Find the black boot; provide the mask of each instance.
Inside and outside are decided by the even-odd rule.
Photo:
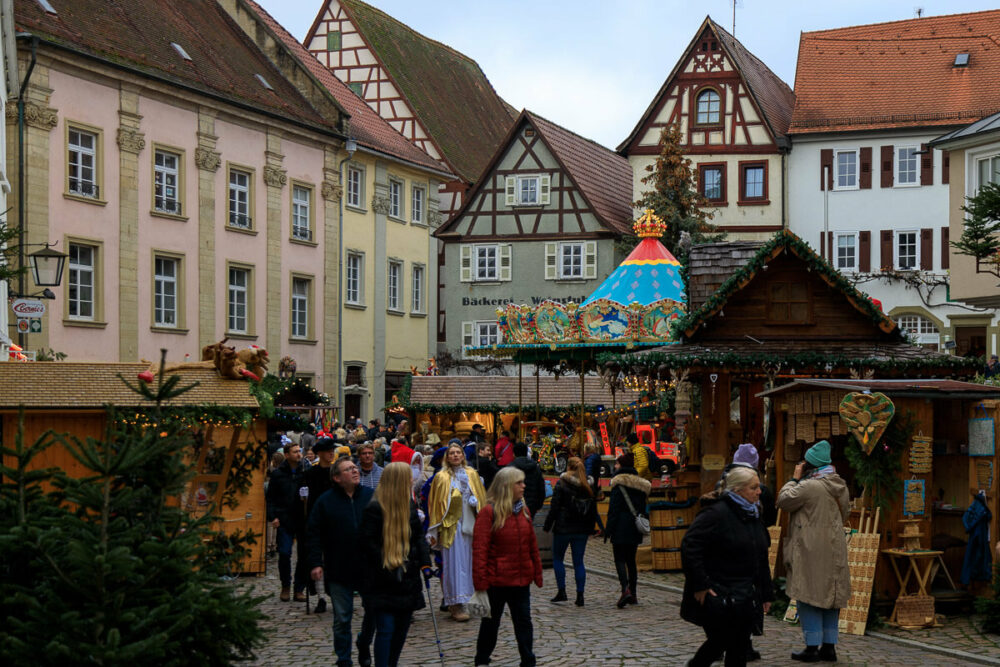
[[[558,602],[567,601],[567,597],[566,593],[565,588],[559,588],[556,595],[549,601],[554,602]]]
[[[620,609],[624,608],[629,602],[631,598],[631,594],[628,588],[623,590],[623,591],[619,599],[615,605]]]
[[[818,646],[806,646],[805,650],[791,654],[791,659],[802,662],[819,662],[821,659]]]
[[[746,662],[751,662],[761,660],[761,653],[753,648],[752,640],[748,645],[747,656]]]
[[[327,608],[327,603],[325,598],[320,598],[316,604],[314,609],[314,613],[322,613],[326,612]]]
[[[370,646],[364,645],[357,640],[355,642],[358,653],[358,664],[362,667],[371,667],[372,663],[370,648]]]
[[[579,607],[584,606],[584,595],[582,591],[578,591],[576,597],[575,605]]]
[[[820,661],[828,662],[837,662],[837,656],[835,648],[836,644],[823,643],[819,650]]]

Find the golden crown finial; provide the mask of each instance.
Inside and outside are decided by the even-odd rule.
[[[660,218],[653,213],[652,209],[646,209],[641,217],[637,219],[633,225],[634,231],[639,238],[659,238],[667,229],[667,224]]]

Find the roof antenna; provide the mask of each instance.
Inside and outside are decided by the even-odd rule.
[[[923,7],[918,6],[914,8],[915,15],[918,19],[922,17],[924,11]]]

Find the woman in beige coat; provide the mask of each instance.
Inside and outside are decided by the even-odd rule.
[[[840,608],[846,607],[851,593],[846,539],[843,527],[849,513],[849,494],[844,480],[837,475],[831,463],[829,442],[821,439],[805,453],[805,460],[796,466],[792,478],[779,492],[775,505],[789,514],[789,531],[783,545],[783,559],[787,574],[786,593],[796,602],[807,649],[792,654],[792,659],[804,662],[835,661]]]

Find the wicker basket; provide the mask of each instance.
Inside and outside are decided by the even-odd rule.
[[[911,627],[925,627],[935,625],[934,597],[927,595],[900,595],[896,602],[896,621],[900,626]],[[655,553],[654,555],[654,567],[655,565]]]
[[[659,572],[674,571],[682,569],[680,549],[662,549],[652,548],[653,568],[653,572]]]

